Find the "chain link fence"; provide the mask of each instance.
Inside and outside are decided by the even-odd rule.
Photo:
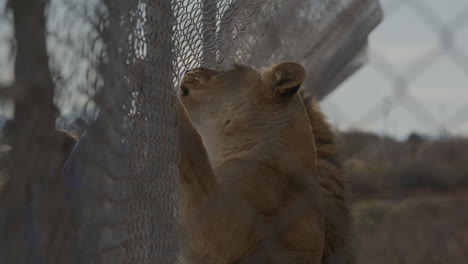
[[[468,219],[467,208],[468,169],[467,162],[468,139],[468,28],[468,2],[464,0],[439,1],[435,0],[381,0],[385,18],[382,23],[370,36],[368,54],[369,62],[322,101],[322,107],[339,131],[344,168],[351,187],[356,233],[361,242],[359,258],[362,263],[384,264],[391,263],[466,263],[468,259],[467,223]]]
[[[0,91],[3,122],[2,151],[7,153],[2,162],[0,181],[0,262],[11,263],[177,263],[180,259],[178,213],[179,142],[178,131],[179,119],[175,97],[179,81],[185,71],[198,66],[229,68],[237,61],[261,67],[284,61],[296,61],[302,63],[309,73],[303,85],[322,99],[364,63],[360,57],[367,43],[367,36],[381,20],[380,6],[376,0],[346,0],[336,1],[164,0],[115,1],[101,0],[52,0],[48,1],[4,0],[0,2],[1,11],[6,15],[0,17]],[[263,246],[251,259],[246,257],[242,263],[263,263],[281,246],[276,238],[283,232],[273,225]],[[292,204],[276,222],[283,223],[285,228],[301,214],[302,203]],[[72,129],[81,136],[80,140],[64,131],[59,128]],[[295,256],[279,256],[290,259]]]
[[[468,49],[466,44],[468,40],[468,2],[461,0],[453,0],[442,3],[438,1],[423,1],[419,0],[403,1],[382,1],[385,18],[385,22],[370,35],[369,63],[345,83],[334,93],[324,100],[323,106],[335,124],[342,130],[357,129],[404,139],[413,132],[434,137],[453,135],[468,135],[468,77]]]
[[[0,106],[3,122],[0,169],[0,263],[176,263],[179,259],[179,233],[177,212],[179,144],[177,134],[178,119],[174,98],[180,78],[186,70],[200,66],[227,69],[236,61],[260,67],[287,60],[301,62],[309,73],[303,86],[321,99],[324,111],[341,131],[358,129],[404,139],[412,132],[431,135],[466,135],[468,130],[468,48],[468,3],[464,0],[382,0],[386,21],[371,35],[369,48],[366,37],[381,20],[379,3],[373,0],[303,1],[198,0],[194,1],[172,0],[109,1],[105,0],[52,0],[48,1],[0,0]],[[361,239],[360,260],[364,263],[466,263],[468,244],[464,235],[468,214],[453,214],[466,207],[467,201],[460,194],[448,197],[414,200],[408,202],[382,201],[359,203],[354,207],[358,235]],[[457,193],[460,186],[467,186],[466,142],[460,139],[433,143],[415,135],[403,143],[370,135],[345,134],[341,136],[345,168],[356,200],[400,197],[416,187],[432,188]],[[279,247],[273,238],[253,259],[245,258],[244,263],[258,263]],[[55,128],[68,128],[83,137],[73,150],[76,139]],[[366,62],[366,53],[370,60],[358,73],[352,74]],[[279,231],[272,228],[272,236]]]

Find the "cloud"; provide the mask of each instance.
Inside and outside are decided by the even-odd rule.
[[[414,61],[423,56],[429,53],[439,53],[440,49],[437,45],[421,43],[419,44],[411,44],[385,44],[371,45],[370,54],[370,58],[380,57],[393,64],[398,64],[402,63],[405,64]]]
[[[410,88],[410,93],[414,95],[417,100],[424,102],[439,104],[455,105],[462,104],[467,102],[466,98],[468,98],[468,89],[465,87],[458,86],[453,86],[449,85],[445,87],[439,87],[423,86],[419,85],[411,90]]]

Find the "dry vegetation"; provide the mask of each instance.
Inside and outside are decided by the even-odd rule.
[[[355,221],[355,230],[359,246],[359,263],[368,264],[411,264],[427,263],[431,264],[454,263],[468,263],[468,139],[458,138],[429,140],[417,135],[413,135],[403,142],[358,132],[340,134],[339,140],[345,167],[353,196],[353,213]]]
[[[468,264],[468,139],[458,138],[431,140],[414,134],[403,142],[359,132],[340,133],[338,140],[345,170],[351,188],[354,223],[359,258],[358,264]]]
[[[343,162],[351,188],[354,200],[363,200],[379,198],[399,198],[427,193],[439,193],[452,192],[456,190],[462,190],[468,187],[468,139],[462,138],[454,138],[430,140],[418,135],[411,135],[407,140],[402,142],[387,138],[381,138],[371,134],[356,132],[340,134],[339,141]]]
[[[359,263],[366,264],[423,264],[457,264],[468,263],[468,210],[468,195],[436,195],[413,198],[409,198],[399,201],[387,201],[383,200],[377,201],[358,202],[354,204],[353,211],[355,219],[355,228],[359,241]]]

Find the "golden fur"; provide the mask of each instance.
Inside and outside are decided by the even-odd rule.
[[[299,64],[287,62],[259,71],[245,65],[236,65],[235,69],[223,73],[202,67],[187,72],[182,81],[179,111],[181,117],[179,130],[181,153],[179,166],[181,174],[180,217],[184,235],[182,254],[185,262],[192,264],[199,263],[213,264],[232,263],[292,263],[320,264],[323,254],[325,262],[341,245],[342,231],[336,221],[330,219],[335,212],[347,212],[344,188],[335,186],[343,183],[340,171],[332,161],[335,155],[332,140],[333,134],[320,111],[308,102],[305,107],[302,97],[297,91],[305,77],[305,71]],[[328,180],[326,174],[332,174]]]
[[[335,141],[335,135],[325,117],[314,98],[312,96],[301,91],[301,93],[313,130],[317,152],[317,171],[316,176],[323,190],[324,196],[325,222],[325,246],[322,263],[343,263],[350,264],[355,263],[355,256],[353,248],[351,246],[351,219],[348,202],[348,196],[341,166],[338,160],[338,156]]]

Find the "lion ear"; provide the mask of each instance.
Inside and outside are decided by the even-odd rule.
[[[297,93],[300,88],[302,83],[306,76],[306,72],[304,68],[300,64],[292,62],[283,62],[285,63],[278,64],[272,67],[271,70],[275,79],[275,90],[274,88],[275,93],[282,97],[289,97]]]

